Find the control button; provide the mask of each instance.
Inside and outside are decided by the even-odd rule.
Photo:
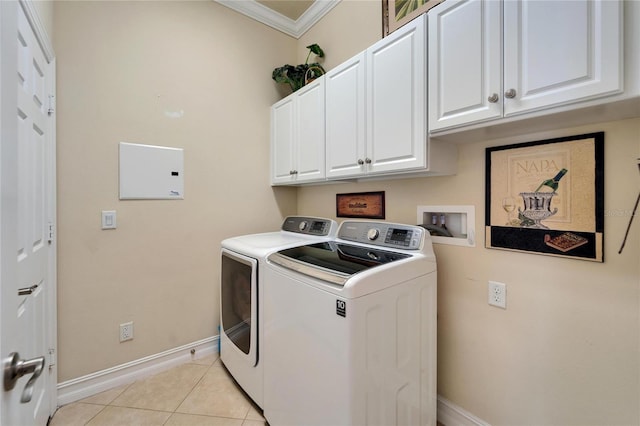
[[[298,226],[298,227],[300,231],[304,231],[307,227],[308,225],[307,221],[301,221]]]
[[[367,238],[372,241],[377,239],[379,235],[379,230],[375,228],[371,228],[367,233]]]

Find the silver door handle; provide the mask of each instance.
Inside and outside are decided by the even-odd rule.
[[[23,391],[21,398],[21,403],[27,403],[31,401],[33,394],[34,384],[41,374],[45,365],[45,357],[43,356],[27,360],[21,360],[18,352],[12,352],[8,357],[3,360],[3,373],[4,389],[8,391],[13,389],[18,379],[27,374],[32,374]]]
[[[39,285],[37,284],[27,287],[18,289],[18,295],[21,296],[26,296],[31,294],[37,289]]]
[[[499,97],[497,93],[493,93],[492,95],[488,97],[488,102],[493,103],[497,103],[499,99]]]

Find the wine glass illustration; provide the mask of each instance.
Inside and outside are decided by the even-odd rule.
[[[514,198],[509,196],[502,199],[502,208],[507,212],[508,216],[508,221],[505,225],[510,226],[512,223],[512,219],[511,217],[512,213],[515,209],[515,200]]]

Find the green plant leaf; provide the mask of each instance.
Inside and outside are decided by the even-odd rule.
[[[312,53],[313,53],[319,57],[324,57],[324,53],[320,46],[317,44],[313,44],[306,47],[309,49],[310,49]]]
[[[285,65],[274,69],[272,73],[272,79],[277,82],[280,83],[289,83],[289,76],[290,72],[295,68],[292,66],[287,64]]]

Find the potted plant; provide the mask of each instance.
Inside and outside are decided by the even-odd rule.
[[[318,44],[313,44],[306,47],[309,51],[305,63],[295,66],[287,64],[283,66],[274,69],[272,75],[272,79],[278,83],[285,83],[289,84],[293,92],[297,91],[309,82],[319,77],[325,73],[324,68],[317,62],[309,64],[308,62],[312,52],[318,57],[323,59],[324,53]]]

